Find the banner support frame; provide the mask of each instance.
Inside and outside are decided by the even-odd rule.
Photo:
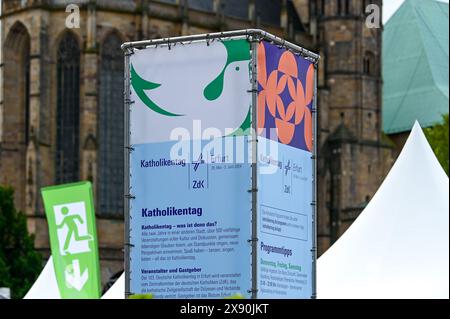
[[[252,73],[251,86],[252,102],[251,108],[252,150],[252,180],[251,184],[252,202],[252,222],[251,255],[251,291],[251,299],[257,299],[258,294],[257,262],[258,240],[257,236],[258,232],[257,226],[258,216],[257,201],[258,185],[257,181],[258,169],[257,101],[258,97],[257,62],[258,58],[257,54],[258,44],[264,40],[268,41],[305,58],[314,64],[314,87],[312,112],[313,116],[313,128],[312,181],[312,219],[311,223],[312,231],[312,246],[311,250],[312,264],[312,292],[311,299],[315,299],[317,295],[316,272],[317,248],[317,136],[317,95],[318,67],[319,55],[260,29],[241,30],[175,37],[141,41],[127,42],[121,46],[125,56],[124,99],[125,112],[124,119],[124,129],[125,133],[124,148],[125,171],[124,176],[124,215],[125,241],[124,248],[125,298],[133,294],[130,288],[130,262],[131,258],[130,229],[130,200],[136,198],[131,194],[130,183],[130,154],[134,149],[130,143],[130,128],[131,94],[130,56],[134,54],[134,50],[145,49],[149,47],[168,46],[169,49],[178,43],[191,43],[195,41],[204,41],[208,46],[213,40],[234,39],[244,36],[250,44]]]
[[[130,153],[134,150],[130,144],[130,106],[133,102],[131,100],[131,95],[130,84],[131,80],[129,63],[130,57],[133,53],[133,48],[125,49],[124,73],[125,71],[124,80],[124,199],[124,255],[125,288],[125,298],[132,294],[130,290],[130,248],[130,200],[132,197],[130,194]]]
[[[312,247],[311,251],[312,255],[312,294],[311,299],[317,299],[317,171],[318,149],[317,145],[318,143],[318,135],[317,126],[318,120],[317,97],[318,68],[318,61],[313,64],[314,70],[314,82],[313,103],[312,107],[313,121],[313,141],[312,170],[313,174],[312,179]]]
[[[212,33],[193,35],[165,38],[150,40],[127,42],[122,44],[121,48],[125,53],[129,49],[144,49],[150,46],[165,45],[169,45],[178,43],[198,41],[210,41],[215,39],[232,38],[241,36],[249,38],[256,38],[260,40],[266,40],[274,43],[294,52],[298,53],[315,63],[320,59],[319,55],[308,50],[265,31],[258,29],[247,29],[243,30],[231,31]]]
[[[253,35],[248,38],[251,47],[252,85],[252,105],[251,109],[252,115],[252,152],[252,227],[252,247],[251,251],[252,257],[252,280],[251,299],[257,299],[258,293],[257,259],[258,257],[257,250],[258,252],[258,230],[257,226],[258,222],[258,215],[257,205],[258,201],[257,197],[258,191],[258,178],[257,180],[258,172],[258,145],[257,122],[257,100],[258,92],[257,69],[257,47],[259,42],[259,38]]]

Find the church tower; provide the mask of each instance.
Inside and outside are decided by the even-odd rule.
[[[391,147],[382,135],[381,124],[382,85],[381,68],[382,40],[381,10],[382,0],[370,0],[371,12],[365,13],[369,1],[353,0],[317,0],[310,3],[312,31],[316,31],[315,37],[323,58],[319,80],[319,157],[318,170],[319,194],[318,211],[319,225],[318,234],[319,254],[327,249],[350,225],[364,208],[378,188],[392,162],[385,159],[391,157]],[[371,13],[375,13],[375,19],[380,19],[379,27],[373,27],[377,21],[371,25],[366,23],[367,18]]]

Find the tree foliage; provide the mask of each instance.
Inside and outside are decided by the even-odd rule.
[[[449,114],[443,116],[443,122],[441,123],[425,129],[425,134],[437,158],[447,174],[449,174]]]
[[[130,296],[129,295],[128,299],[153,299],[153,294],[135,294]]]
[[[36,279],[42,268],[42,257],[34,248],[34,237],[29,234],[27,229],[26,218],[23,213],[16,210],[14,206],[13,193],[12,188],[0,186],[0,287],[7,287],[11,288],[12,298],[22,298],[29,289]]]

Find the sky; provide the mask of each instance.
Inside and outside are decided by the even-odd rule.
[[[383,3],[383,23],[384,25],[387,21],[395,12],[401,5],[404,1],[405,0],[384,0]]]
[[[383,24],[385,24],[388,20],[395,12],[401,5],[404,1],[405,0],[383,0]],[[439,1],[449,3],[449,0],[441,0]]]

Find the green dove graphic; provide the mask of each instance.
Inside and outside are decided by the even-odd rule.
[[[231,40],[222,42],[225,46],[227,51],[227,61],[222,71],[204,90],[204,97],[210,101],[216,100],[223,93],[224,79],[225,72],[229,65],[235,62],[244,61],[250,60],[250,46],[248,41],[244,40],[238,40],[234,41]]]
[[[231,40],[223,41],[222,43],[226,49],[227,55],[227,60],[220,74],[204,88],[203,93],[204,98],[209,101],[214,101],[220,98],[223,92],[225,72],[230,65],[235,62],[250,60],[250,46],[248,40],[242,39],[244,40]],[[146,106],[155,112],[165,116],[172,117],[184,116],[184,114],[178,114],[167,111],[163,106],[159,105],[152,101],[146,93],[146,91],[156,90],[161,87],[162,84],[149,81],[142,78],[137,72],[133,64],[131,66],[131,84],[137,95]],[[239,67],[235,69],[239,72]]]

